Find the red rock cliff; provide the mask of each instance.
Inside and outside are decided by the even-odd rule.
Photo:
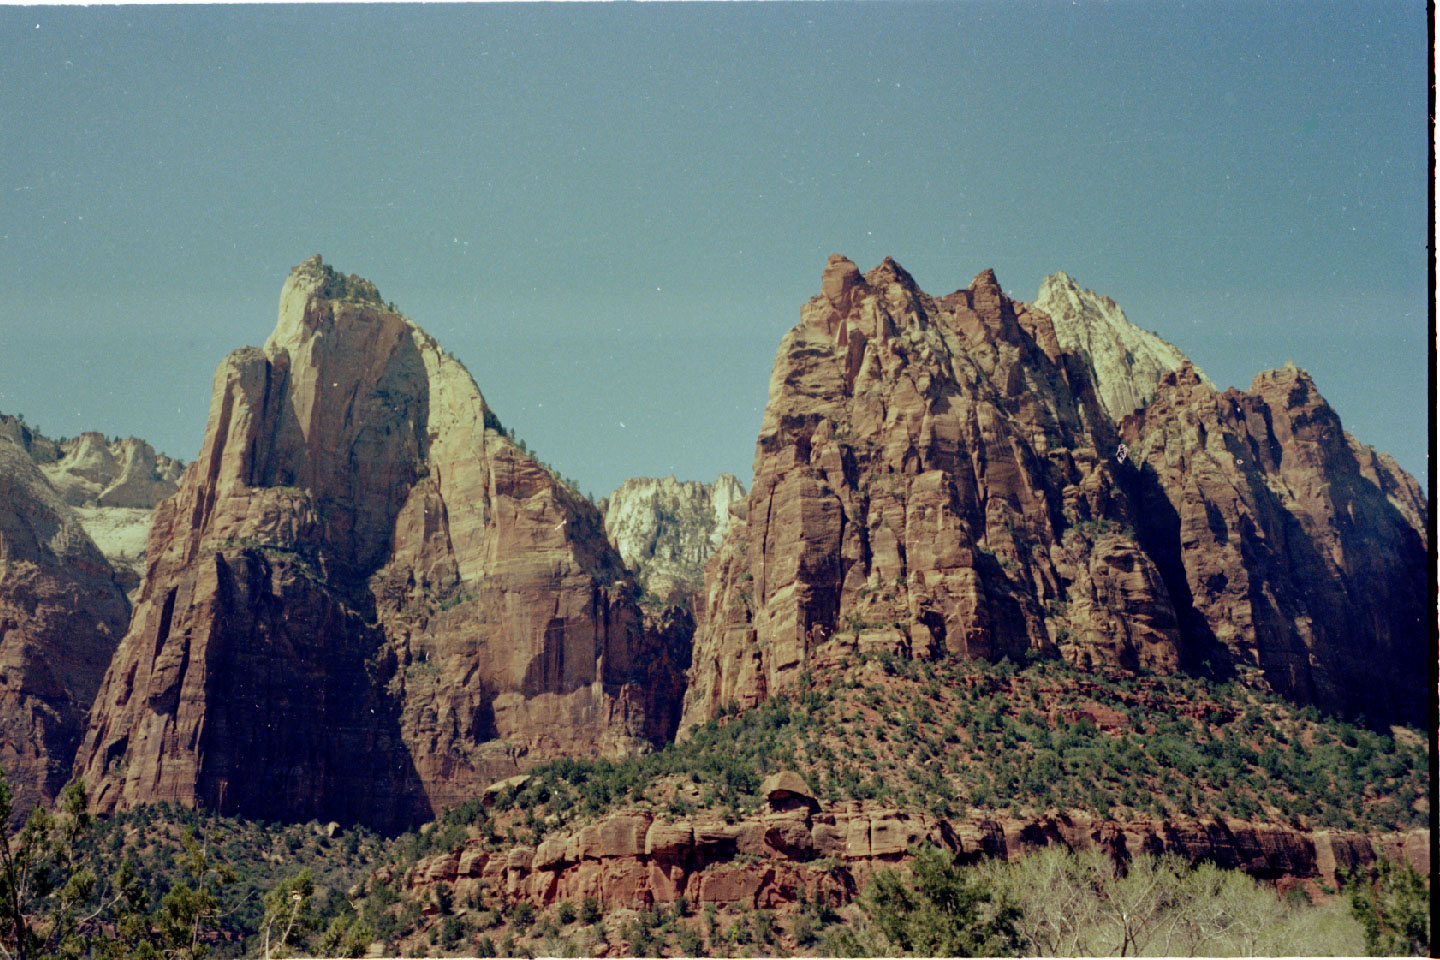
[[[1423,724],[1433,692],[1428,683],[1433,615],[1427,600],[1427,507],[1418,484],[1391,459],[1351,438],[1305,372],[1293,366],[1256,375],[1249,391],[1214,391],[1187,366],[1164,377],[1154,402],[1122,421],[1135,466],[1126,481],[1142,505],[1144,540],[1163,570],[1177,604],[1188,655],[1237,668],[1293,700],[1385,723]]]
[[[33,806],[53,800],[68,780],[88,709],[127,622],[130,608],[110,566],[86,534],[79,520],[34,465],[24,444],[30,437],[17,422],[0,416],[0,760],[15,796],[15,819],[23,818]]]
[[[644,632],[632,582],[605,537],[597,510],[506,437],[466,370],[409,320],[385,306],[369,282],[335,274],[316,257],[295,268],[282,291],[278,326],[264,348],[237,350],[217,370],[204,446],[174,496],[158,508],[149,544],[147,575],[130,629],[106,675],[77,762],[101,812],[164,799],[252,817],[360,821],[385,828],[413,822],[540,758],[569,753],[618,755],[664,741],[675,729],[687,644]]]
[[[698,629],[681,733],[714,715],[727,701],[748,707],[794,680],[807,664],[883,649],[910,656],[1017,657],[1027,651],[1165,672],[1181,666],[1240,672],[1297,700],[1382,720],[1421,723],[1429,647],[1424,628],[1426,506],[1416,483],[1388,459],[1352,441],[1303,373],[1262,373],[1249,394],[1218,394],[1191,369],[1168,374],[1152,404],[1117,425],[1102,410],[1092,369],[1081,355],[1061,351],[1049,316],[1005,297],[990,270],[946,298],[930,297],[891,259],[864,275],[844,257],[831,256],[816,296],[779,346],[757,450],[751,494],[707,570],[705,609]],[[1115,455],[1122,439],[1135,451],[1123,463]]]
[[[1167,671],[1180,662],[1179,635],[1163,579],[1136,542],[1133,504],[1116,480],[1115,429],[1101,410],[1087,366],[1060,350],[1049,318],[1003,296],[992,271],[941,300],[921,292],[903,269],[889,259],[867,274],[837,255],[823,272],[822,295],[811,300],[778,349],[744,522],[736,522],[707,570],[706,612],[697,640],[683,728],[702,722],[728,701],[750,706],[791,681],[811,660],[886,649],[914,656],[1017,657],[1030,650]]]

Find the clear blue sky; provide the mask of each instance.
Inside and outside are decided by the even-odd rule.
[[[1223,387],[1290,360],[1310,370],[1351,431],[1423,478],[1427,465],[1427,34],[1423,3],[1006,3],[0,8],[0,406],[55,436],[90,429],[141,436],[187,461],[199,450],[213,370],[225,352],[268,336],[287,269],[312,253],[367,278],[468,365],[498,415],[548,461],[599,496],[634,474],[704,479],[731,470],[747,484],[774,351],[835,251],[869,268],[889,253],[939,296],[993,266],[1011,296],[1031,300],[1043,275],[1061,268],[1185,350]]]

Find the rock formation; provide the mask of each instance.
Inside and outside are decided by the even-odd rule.
[[[108,442],[103,435],[93,432],[55,442],[32,432],[24,445],[58,494],[72,507],[91,539],[114,568],[125,589],[134,591],[144,571],[144,550],[154,507],[162,500],[174,494],[184,464],[154,450],[148,443],[132,437]]]
[[[1423,612],[1426,505],[1415,482],[1386,458],[1354,443],[1302,373],[1264,373],[1248,395],[1216,394],[1194,367],[1155,374],[1176,359],[1157,338],[1128,335],[1117,310],[1067,320],[1081,349],[1065,350],[1049,313],[1006,298],[990,270],[945,298],[930,297],[891,259],[864,275],[850,260],[832,255],[815,296],[780,345],[757,449],[753,488],[708,570],[703,619],[697,632],[681,734],[731,703],[748,707],[796,680],[807,665],[875,650],[917,657],[1059,655],[1081,666],[1098,662],[1165,673],[1180,666],[1241,674],[1298,700],[1379,720],[1421,723],[1429,647]],[[1119,424],[1107,414],[1153,395],[1151,403]],[[1099,344],[1107,335],[1128,349],[1124,363]],[[1054,308],[1069,282],[1051,278],[1047,299]],[[1136,451],[1125,462],[1115,455],[1122,438]]]
[[[0,762],[15,794],[16,817],[26,815],[35,804],[51,801],[70,778],[71,765],[91,701],[128,620],[129,606],[108,564],[71,511],[32,461],[32,450],[45,442],[12,418],[0,417]]]
[[[744,500],[745,490],[732,474],[721,474],[714,484],[676,480],[673,476],[662,479],[631,478],[600,503],[607,535],[621,557],[647,591],[665,600],[679,594],[699,594],[703,588],[705,564],[723,539],[731,519],[731,506]]]
[[[1433,695],[1428,679],[1434,611],[1427,600],[1427,507],[1419,485],[1392,460],[1351,438],[1305,372],[1293,366],[1256,375],[1249,391],[1215,391],[1189,365],[1166,375],[1152,404],[1123,420],[1122,433],[1131,450],[1132,468],[1124,481],[1142,507],[1142,538],[1161,569],[1177,607],[1188,656],[1259,672],[1263,682],[1292,700],[1379,722],[1422,724]]]
[[[162,500],[174,494],[183,468],[183,463],[156,452],[148,443],[132,437],[108,442],[100,433],[89,432],[58,444],[60,456],[52,460],[39,460],[41,469],[66,502],[74,506],[111,507],[151,510]]]
[[[1150,403],[1164,373],[1178,369],[1187,359],[1181,351],[1163,339],[1132,324],[1113,299],[1082,288],[1062,270],[1042,280],[1036,300],[1030,304],[1031,309],[1045,312],[1051,318],[1061,350],[1079,355],[1090,364],[1102,406],[1114,421]],[[1210,383],[1196,367],[1196,375],[1205,383]]]
[[[683,896],[691,905],[734,904],[751,909],[783,909],[803,898],[836,906],[851,900],[877,870],[906,861],[911,847],[928,842],[957,854],[962,863],[989,858],[1015,860],[1052,843],[1076,850],[1098,846],[1120,861],[1138,852],[1173,853],[1193,864],[1204,860],[1290,887],[1306,880],[1336,887],[1337,872],[1368,868],[1380,857],[1407,862],[1427,875],[1430,862],[1429,830],[1372,835],[1351,832],[1310,831],[1236,820],[1108,820],[1075,813],[1023,820],[974,813],[960,821],[850,801],[832,810],[791,809],[738,820],[662,819],[647,810],[615,814],[572,833],[548,837],[536,846],[486,852],[481,841],[422,859],[401,880],[408,893],[427,901],[427,888],[446,883],[463,903],[483,887],[487,899],[545,907],[565,899],[575,903],[593,895],[605,908],[639,909],[671,904]]]
[[[149,540],[146,577],[132,624],[105,677],[77,763],[101,812],[164,799],[250,817],[332,820],[392,828],[420,820],[541,758],[570,753],[616,755],[664,742],[674,731],[689,643],[643,629],[635,584],[606,540],[599,511],[509,439],[465,369],[413,323],[384,304],[372,283],[333,272],[316,257],[295,268],[282,291],[277,327],[263,349],[236,350],[218,368],[202,453],[186,470],[176,495],[159,506]]]
[[[863,276],[853,262],[835,255],[823,273],[822,295],[811,300],[777,352],[748,501],[708,571],[704,622],[698,631],[682,730],[706,720],[728,701],[750,706],[793,680],[808,662],[889,650],[911,656],[1020,657],[1030,651],[1167,671],[1179,665],[1180,637],[1165,584],[1136,539],[1134,506],[1117,479],[1116,430],[1100,405],[1087,363],[1060,348],[1050,317],[1004,297],[992,271],[940,300],[921,292],[907,273],[890,259]]]

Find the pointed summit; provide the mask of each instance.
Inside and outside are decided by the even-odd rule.
[[[151,539],[153,554],[129,630],[100,689],[76,763],[98,811],[114,811],[162,799],[262,819],[340,821],[393,830],[426,818],[533,762],[558,755],[619,756],[664,743],[675,724],[689,637],[651,632],[636,601],[639,590],[605,537],[599,511],[502,431],[467,370],[414,323],[381,303],[373,283],[342,276],[315,257],[300,264],[285,281],[276,329],[263,349],[237,349],[216,373],[204,446],[176,494],[157,509]]]
[[[983,289],[999,292],[1001,288],[997,277],[993,268],[986,268],[979,273],[970,283],[968,288],[972,291],[977,291]]]
[[[872,286],[879,286],[890,283],[897,283],[911,291],[918,289],[912,276],[896,261],[891,256],[886,256],[881,263],[867,274],[866,278]]]
[[[1083,288],[1064,272],[1056,272],[1044,278],[1032,307],[1050,315],[1061,350],[1081,355],[1093,367],[1101,401],[1110,417],[1117,422],[1128,414],[1150,402],[1165,372],[1176,370],[1190,361],[1181,351],[1158,336],[1132,324],[1113,299]],[[1194,373],[1208,386],[1214,387],[1197,367]]]

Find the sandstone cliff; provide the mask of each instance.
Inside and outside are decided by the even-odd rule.
[[[182,463],[156,451],[147,443],[134,437],[109,441],[99,433],[89,432],[57,444],[59,456],[53,459],[37,458],[42,470],[65,501],[73,506],[113,507],[151,510],[162,500],[174,494],[183,468]]]
[[[617,755],[665,741],[673,732],[689,644],[643,628],[635,584],[605,539],[599,511],[509,440],[465,369],[408,319],[384,305],[372,283],[336,274],[315,257],[293,270],[282,291],[277,327],[263,349],[236,350],[218,368],[202,453],[185,471],[177,494],[157,508],[147,554],[147,570],[134,618],[98,695],[77,763],[101,812],[164,799],[252,817],[357,821],[388,828],[422,819],[538,759],[568,753]]]
[[[34,804],[51,801],[70,778],[71,765],[92,699],[128,620],[129,606],[108,565],[71,510],[49,484],[31,458],[31,450],[43,442],[12,418],[0,418],[0,761],[16,797],[16,816],[24,816]]]
[[[607,535],[627,566],[634,571],[638,580],[651,594],[665,599],[677,594],[699,594],[703,588],[705,564],[722,541],[731,521],[731,506],[744,500],[745,490],[732,474],[721,474],[714,484],[663,478],[631,478],[600,503]]]
[[[1383,723],[1422,724],[1434,695],[1428,684],[1433,616],[1427,597],[1427,505],[1418,484],[1392,460],[1351,438],[1305,372],[1292,366],[1256,375],[1249,391],[1215,391],[1188,365],[1165,376],[1154,403],[1125,419],[1121,430],[1133,453],[1125,483],[1141,504],[1143,539],[1162,570],[1176,603],[1188,656],[1259,673],[1256,679],[1293,700]]]
[[[1087,363],[1061,349],[1050,318],[1004,296],[990,270],[943,299],[928,296],[890,259],[863,276],[851,261],[835,256],[822,276],[822,295],[810,301],[778,350],[744,520],[734,524],[710,568],[682,729],[704,721],[729,700],[749,706],[792,681],[809,662],[885,649],[911,656],[1019,657],[1030,651],[1170,671],[1180,663],[1180,637],[1166,586],[1136,539],[1134,505],[1116,478],[1115,428],[1100,406]]]
[[[29,431],[22,443],[61,498],[70,505],[97,547],[113,567],[124,588],[133,592],[144,573],[144,550],[154,507],[162,500],[174,494],[184,464],[154,450],[149,444],[134,437],[109,441],[99,433],[86,433],[74,438],[55,441]]]
[[[1119,861],[1141,852],[1174,854],[1193,864],[1204,860],[1290,887],[1309,882],[1336,888],[1337,872],[1369,868],[1381,857],[1406,862],[1428,875],[1430,860],[1429,830],[1372,835],[1346,831],[1304,831],[1277,825],[1231,820],[1109,820],[1076,812],[1025,820],[976,813],[962,819],[850,801],[834,809],[774,809],[732,823],[717,819],[660,817],[645,809],[612,815],[568,834],[548,837],[540,844],[488,852],[480,841],[421,860],[402,878],[407,891],[422,898],[435,885],[451,885],[460,903],[485,890],[485,900],[513,903],[527,901],[538,907],[594,896],[605,908],[641,909],[685,899],[693,905],[736,904],[749,909],[783,909],[806,899],[837,906],[852,899],[877,870],[908,860],[911,848],[927,842],[957,854],[961,863],[993,858],[1012,861],[1051,844],[1078,850],[1098,846]]]
[[[852,262],[836,255],[777,354],[750,494],[708,570],[703,620],[697,631],[681,735],[731,702],[747,707],[795,681],[805,667],[879,650],[913,657],[1058,655],[1081,666],[1098,662],[1165,673],[1180,667],[1244,675],[1298,700],[1387,722],[1421,723],[1429,649],[1420,600],[1425,594],[1425,505],[1416,483],[1385,458],[1352,441],[1304,375],[1287,371],[1259,376],[1248,400],[1217,394],[1193,367],[1156,374],[1178,358],[1157,338],[1128,335],[1117,310],[1068,322],[1081,349],[1065,349],[1049,312],[1005,298],[990,270],[943,299],[928,296],[890,259],[863,276]],[[1105,336],[1128,348],[1131,361],[1093,366]],[[1106,413],[1105,383],[1116,410],[1156,397],[1121,426]],[[1068,283],[1053,278],[1045,298],[1054,309]],[[1125,463],[1114,456],[1122,439],[1136,451]]]
[[[1132,324],[1114,300],[1082,288],[1062,270],[1043,279],[1036,299],[1030,305],[1031,309],[1043,311],[1051,318],[1061,350],[1080,355],[1091,367],[1102,406],[1115,421],[1149,403],[1165,373],[1179,368],[1187,359],[1181,351],[1163,339]],[[1204,382],[1209,383],[1197,367],[1196,374]]]

